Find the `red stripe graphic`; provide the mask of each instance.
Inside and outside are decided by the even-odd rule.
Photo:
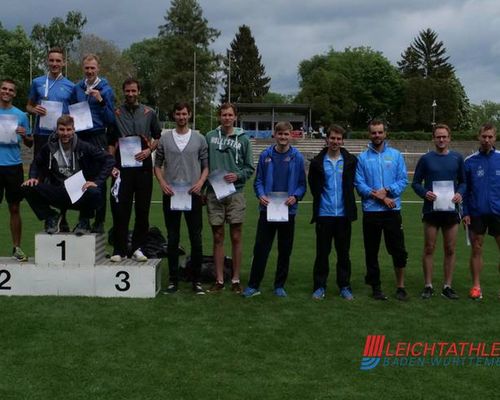
[[[383,350],[385,339],[385,335],[368,335],[366,339],[363,355],[365,357],[381,357]]]
[[[366,357],[370,357],[370,351],[372,340],[373,335],[368,335],[366,338],[365,347],[363,352],[363,356]]]
[[[376,356],[381,357],[382,355],[385,339],[385,335],[380,335],[379,337],[380,339],[378,348],[376,354]]]

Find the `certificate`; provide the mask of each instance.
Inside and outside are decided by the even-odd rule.
[[[92,117],[88,101],[84,101],[70,105],[69,106],[69,114],[74,118],[75,132],[77,132],[92,129],[93,125]]]
[[[188,183],[181,183],[177,182],[170,185],[174,193],[174,194],[170,199],[170,206],[171,210],[190,211],[192,208],[192,197],[189,191],[192,186]]]
[[[18,126],[18,119],[16,115],[4,114],[0,114],[0,143],[7,144],[16,144],[18,141],[16,130]]]
[[[139,136],[130,136],[119,138],[119,144],[121,160],[121,167],[141,167],[144,163],[135,159],[135,155],[141,152],[141,142]]]
[[[224,180],[224,176],[229,172],[222,170],[215,170],[209,175],[208,179],[213,189],[218,200],[220,200],[236,192],[235,187],[233,183],[229,183]]]
[[[66,190],[71,200],[72,204],[76,203],[82,196],[84,192],[82,189],[86,181],[82,171],[80,171],[65,180],[64,183]]]
[[[433,181],[432,187],[432,191],[437,197],[433,203],[433,211],[455,211],[455,204],[451,201],[455,194],[454,189],[454,181]]]
[[[289,207],[285,204],[288,198],[288,194],[285,192],[270,192],[267,196],[269,200],[269,203],[267,207],[267,221],[272,222],[288,222],[289,218]]]
[[[41,100],[41,105],[45,108],[47,112],[45,116],[41,116],[40,119],[39,125],[41,129],[56,131],[57,123],[57,119],[62,115],[63,107],[63,103],[61,102],[45,100]]]

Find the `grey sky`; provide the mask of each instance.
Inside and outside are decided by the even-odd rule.
[[[394,64],[419,31],[429,27],[437,32],[446,47],[452,63],[471,101],[476,104],[485,99],[500,102],[500,2],[493,0],[416,0],[411,2],[403,0],[276,0],[261,1],[243,0],[198,0],[211,26],[221,31],[221,35],[212,48],[221,53],[228,47],[240,24],[250,25],[268,75],[272,78],[271,90],[282,93],[294,93],[298,91],[297,67],[300,61],[314,55],[326,52],[330,47],[340,51],[346,47],[369,46],[382,53]],[[84,31],[114,41],[120,48],[126,48],[132,43],[156,35],[170,4],[169,0],[99,0],[43,0],[3,0],[0,20],[4,27],[11,28],[21,24],[29,33],[34,23],[48,23],[53,16],[64,17],[69,10],[81,10],[89,19]]]

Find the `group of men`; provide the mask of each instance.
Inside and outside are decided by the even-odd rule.
[[[341,298],[352,301],[350,248],[352,222],[358,218],[354,190],[361,196],[363,236],[366,268],[365,283],[371,286],[374,300],[387,300],[381,284],[378,256],[382,233],[395,270],[397,300],[407,300],[404,276],[407,258],[401,215],[401,196],[409,182],[403,155],[388,144],[385,123],[380,120],[372,120],[368,127],[370,142],[367,150],[356,157],[343,148],[344,128],[333,124],[326,132],[326,147],[311,160],[307,178],[302,154],[290,144],[292,125],[281,121],[274,128],[274,143],[260,154],[254,184],[260,210],[249,280],[244,290],[240,282],[242,258],[242,229],[246,207],[243,188],[254,172],[252,149],[248,138],[240,128],[235,127],[238,112],[232,103],[223,104],[219,109],[220,126],[204,136],[189,127],[191,109],[188,103],[178,102],[171,113],[176,127],[163,133],[154,109],[140,103],[140,83],[131,77],[123,83],[124,104],[115,109],[115,97],[109,83],[99,75],[99,58],[91,54],[82,59],[84,78],[75,85],[63,76],[65,61],[62,49],[51,49],[47,57],[48,74],[33,80],[26,110],[37,117],[32,136],[26,115],[11,104],[17,92],[15,83],[8,79],[2,80],[0,90],[0,114],[17,117],[16,140],[0,142],[0,202],[4,193],[9,207],[14,257],[20,261],[28,260],[21,248],[20,200],[24,197],[50,234],[69,230],[65,221],[66,209],[78,209],[80,213],[74,234],[103,233],[106,207],[107,177],[112,176],[111,202],[114,249],[110,261],[120,262],[127,257],[139,262],[148,261],[142,250],[149,227],[149,216],[154,174],[163,192],[163,209],[168,241],[169,283],[165,292],[171,294],[179,291],[179,250],[181,215],[186,220],[191,248],[192,288],[197,295],[206,293],[200,282],[202,258],[202,207],[205,202],[212,231],[215,280],[209,292],[216,293],[224,290],[224,250],[225,224],[229,225],[232,254],[231,290],[246,297],[258,295],[273,242],[277,233],[278,253],[273,292],[278,297],[287,297],[285,288],[293,245],[297,207],[306,192],[307,180],[313,197],[313,213],[311,223],[315,223],[316,253],[313,270],[313,300],[325,299],[329,272],[329,257],[333,244],[337,253],[336,281]],[[461,219],[467,228],[472,246],[470,262],[473,284],[469,296],[474,299],[482,298],[479,276],[482,268],[482,248],[486,231],[493,236],[500,249],[500,153],[495,150],[496,128],[490,124],[483,125],[479,132],[480,150],[464,160],[460,154],[449,149],[451,134],[448,126],[439,123],[433,131],[434,150],[421,157],[416,167],[412,187],[423,200],[424,248],[422,259],[424,274],[423,300],[434,294],[432,281],[433,257],[438,231],[442,229],[444,248],[444,280],[441,295],[449,299],[459,298],[452,287],[457,231]],[[70,105],[87,101],[93,127],[76,132]],[[40,119],[48,114],[45,101],[62,103],[62,112],[53,131],[42,127]],[[21,142],[30,147],[34,144],[34,156],[28,179],[24,181],[20,149]],[[80,172],[83,180],[80,197],[72,201],[64,183]],[[128,243],[128,227],[134,205],[135,217],[131,247]]]

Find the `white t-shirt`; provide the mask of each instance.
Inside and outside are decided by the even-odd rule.
[[[174,128],[172,131],[174,141],[181,152],[182,152],[188,143],[190,139],[191,135],[191,128],[187,133],[183,134],[179,134]]]

